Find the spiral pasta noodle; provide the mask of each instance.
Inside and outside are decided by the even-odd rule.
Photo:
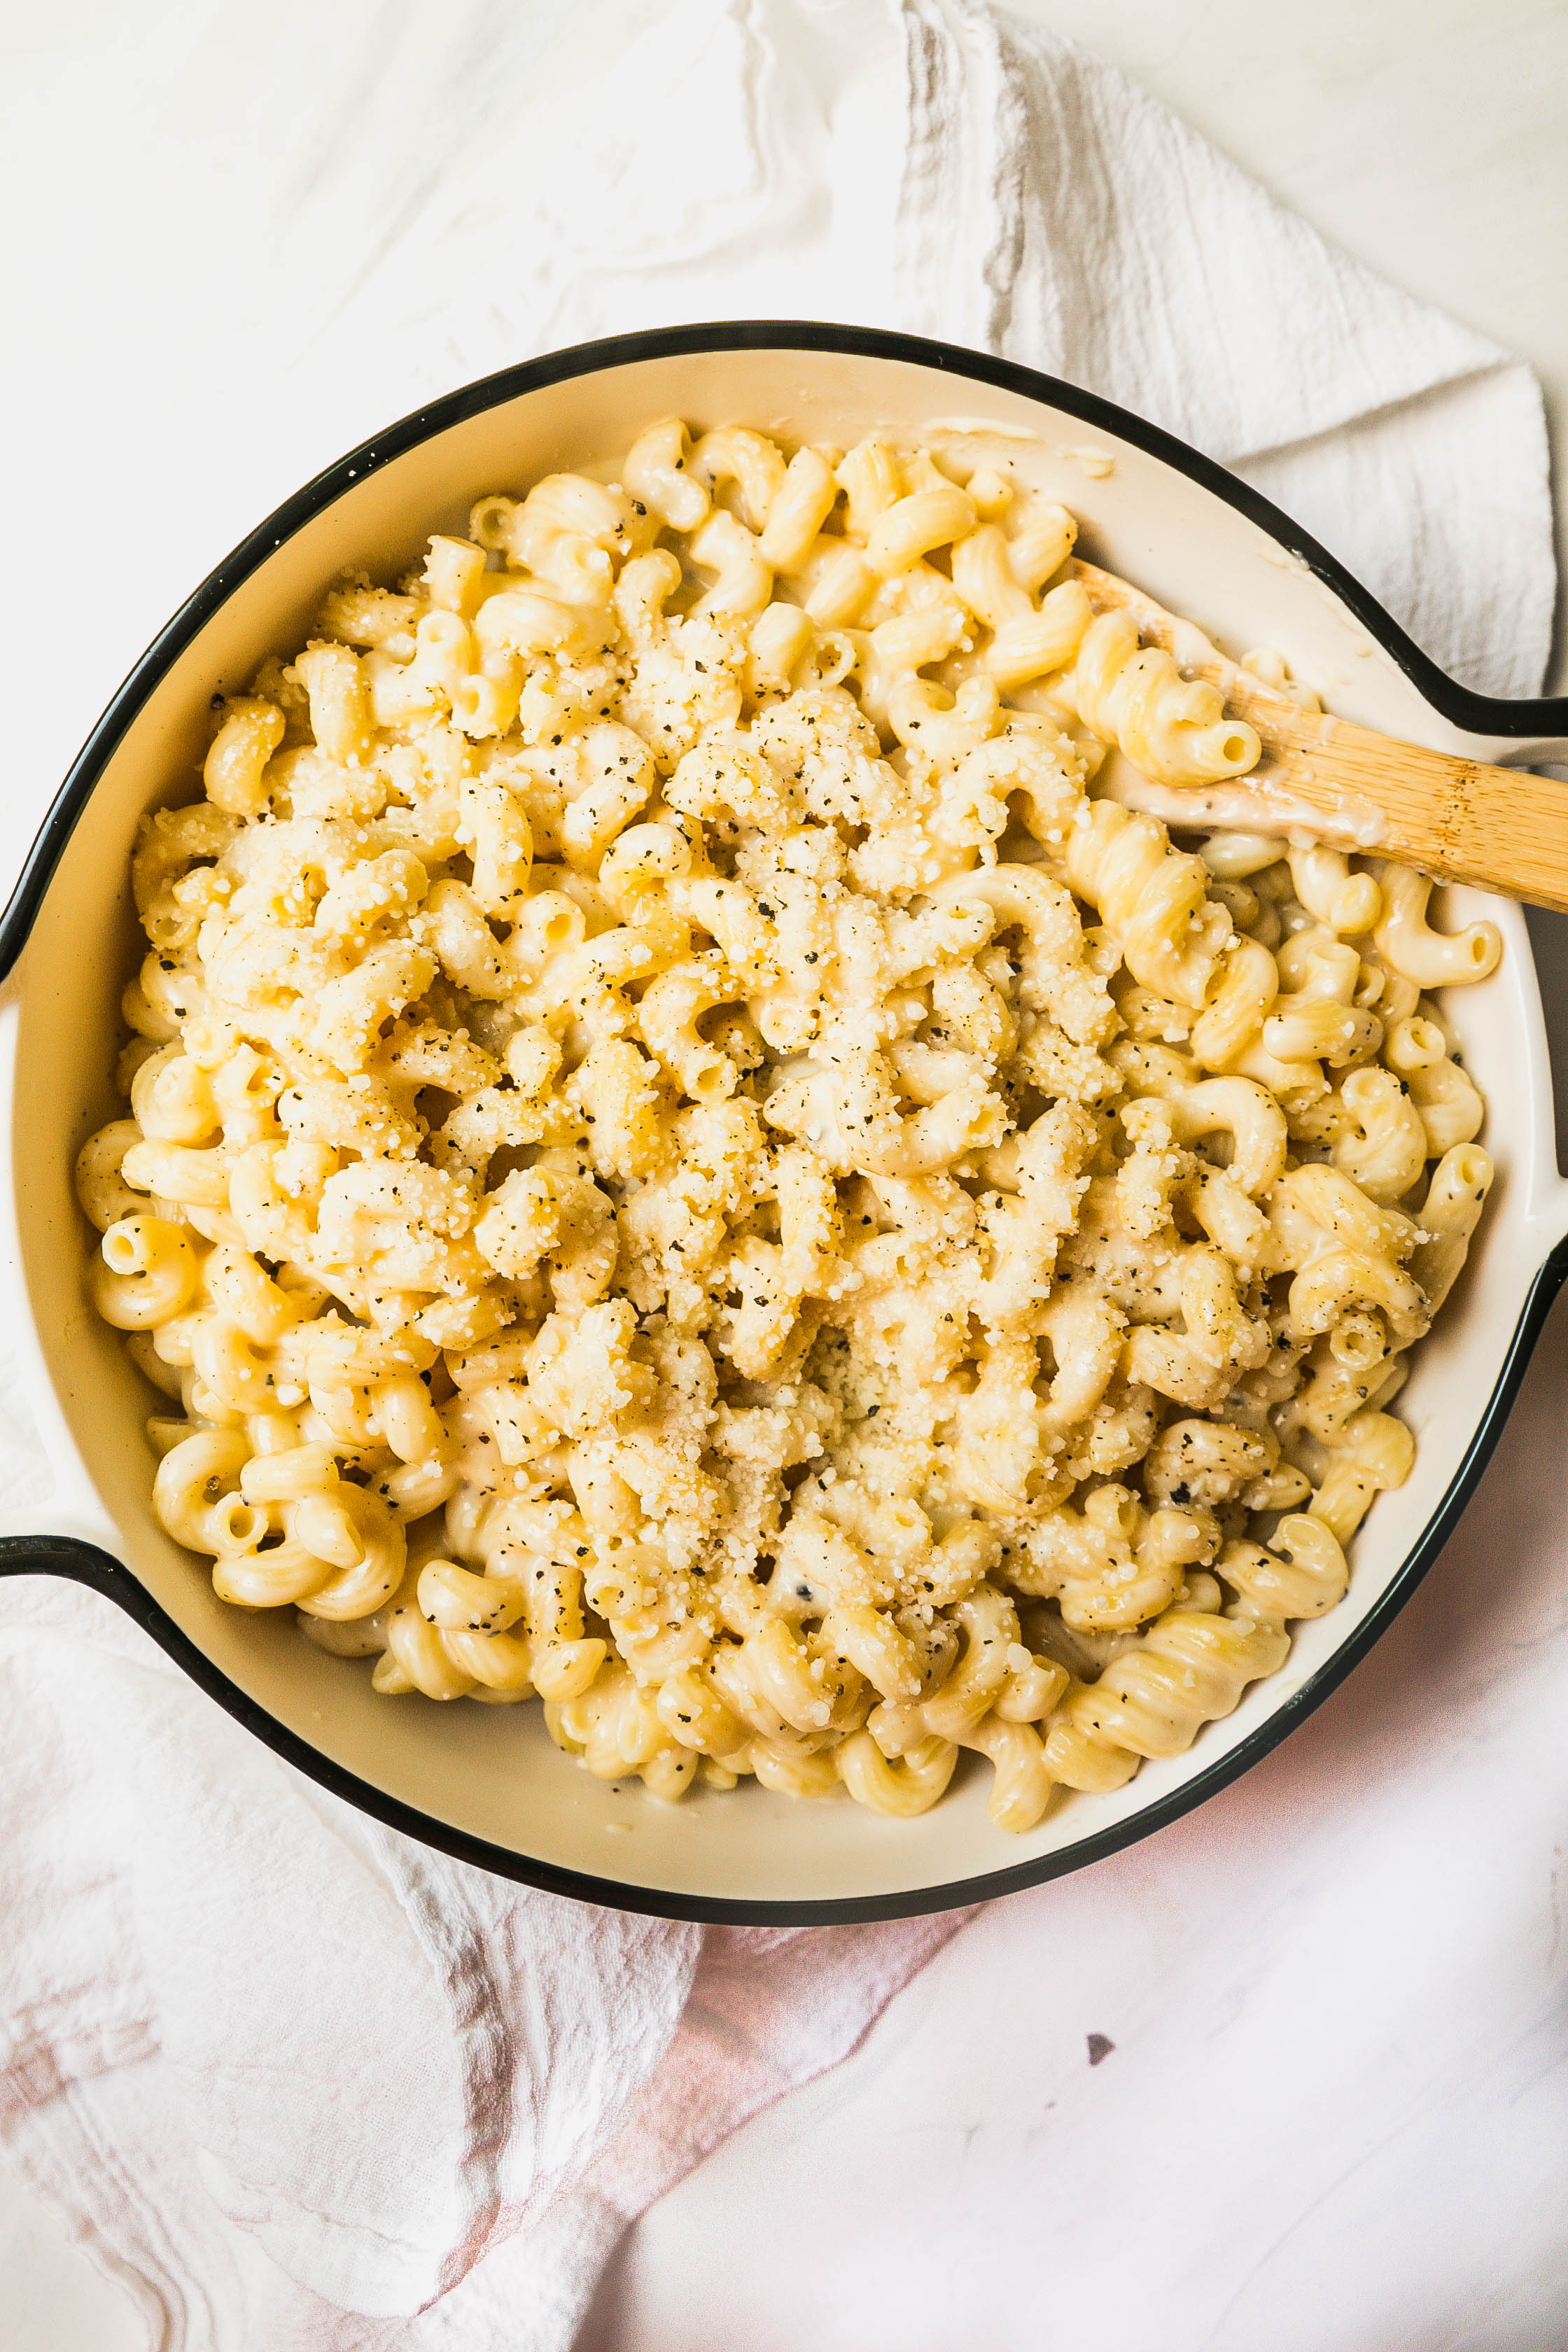
[[[590,1773],[670,1801],[741,1783],[911,1820],[978,1769],[999,1830],[1028,1831],[1061,1790],[1107,1793],[1231,1712],[1346,1590],[1353,1531],[1415,1453],[1394,1406],[1409,1359],[1460,1275],[1491,1179],[1480,1099],[1433,992],[1489,972],[1496,929],[1433,928],[1427,885],[1400,868],[1262,836],[1215,836],[1196,851],[1096,788],[1110,752],[1175,788],[1247,772],[1258,740],[1122,610],[1096,608],[1068,513],[965,445],[787,449],[752,427],[661,418],[607,480],[563,473],[489,498],[395,585],[352,573],[328,588],[310,644],[216,708],[200,799],[142,821],[132,876],[149,950],[124,993],[123,1114],[83,1141],[76,1186],[96,1238],[86,1285],[154,1388],[153,1509],[234,1607],[293,1610],[303,1635],[407,1703],[541,1704],[551,1738]],[[1281,656],[1247,660],[1300,699]]]

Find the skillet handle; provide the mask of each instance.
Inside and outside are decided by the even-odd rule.
[[[125,1568],[100,1547],[76,1536],[45,1533],[0,1535],[0,1577],[18,1575],[47,1575],[82,1584],[107,1596],[133,1615],[140,1589]]]
[[[0,1578],[42,1575],[75,1583],[102,1595],[141,1628],[189,1677],[258,1738],[277,1747],[278,1727],[263,1709],[232,1684],[121,1563],[101,1548],[74,1534],[0,1534]],[[304,1752],[293,1760],[305,1761]]]

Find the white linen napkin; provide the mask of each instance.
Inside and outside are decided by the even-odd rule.
[[[268,12],[272,41],[163,0],[136,14],[134,38],[159,75],[137,86],[137,207],[175,203],[211,98],[243,74],[237,137],[265,225],[240,304],[215,295],[187,328],[224,402],[185,407],[162,428],[168,468],[209,465],[232,499],[236,451],[262,450],[229,537],[315,465],[426,395],[545,347],[646,324],[725,315],[845,317],[950,337],[1067,374],[1156,419],[1255,479],[1340,552],[1447,667],[1497,692],[1540,686],[1553,582],[1540,394],[1525,366],[1343,257],[1110,68],[964,0],[684,0],[647,31],[626,4],[575,19],[580,74],[564,94],[541,68],[531,11],[320,9],[291,0]],[[789,1934],[710,1932],[588,1909],[486,1878],[381,1830],[315,1790],[241,1732],[105,1603],[62,1587],[0,1586],[0,2134],[32,2181],[58,2200],[172,2352],[226,2352],[233,2346],[563,2352],[626,2224],[747,2114],[839,2058],[953,1923]],[[79,149],[104,175],[58,194],[85,221],[115,176],[126,59],[112,26],[71,84]],[[32,1500],[47,1487],[15,1380],[0,1381],[0,1501]],[[94,331],[147,331],[105,268]],[[188,206],[193,254],[229,226]],[[256,125],[288,114],[288,170]]]

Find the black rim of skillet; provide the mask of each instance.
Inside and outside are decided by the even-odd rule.
[[[494,373],[416,411],[325,469],[243,541],[178,610],[118,689],[73,764],[31,848],[0,923],[0,982],[15,969],[65,847],[113,752],[157,684],[221,605],[280,545],[356,483],[453,425],[544,385],[652,358],[740,350],[819,351],[914,363],[1040,401],[1142,448],[1237,509],[1316,573],[1407,675],[1429,705],[1462,730],[1500,738],[1568,737],[1568,698],[1510,700],[1481,696],[1448,678],[1325,549],[1251,487],[1168,434],[1100,397],[1010,362],[900,333],[811,322],[745,320],[650,331],[571,348]],[[717,1924],[821,1925],[878,1921],[944,1910],[1024,1890],[1109,1856],[1166,1827],[1241,1777],[1305,1720],[1364,1656],[1415,1591],[1456,1527],[1489,1459],[1568,1266],[1568,1236],[1557,1244],[1533,1279],[1501,1371],[1456,1475],[1384,1595],[1332,1656],[1258,1728],[1221,1759],[1127,1822],[1082,1838],[1068,1849],[960,1882],[860,1898],[774,1902],[688,1895],[579,1874],[484,1842],[416,1810],[334,1763],[279,1723],[215,1665],[121,1564],[94,1544],[55,1535],[0,1538],[0,1575],[52,1574],[97,1591],[123,1609],[204,1691],[279,1756],[342,1799],[401,1832],[489,1873],[612,1908]]]

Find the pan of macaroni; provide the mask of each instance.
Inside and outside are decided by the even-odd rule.
[[[1078,1868],[1176,1819],[1268,1751],[1350,1672],[1430,1565],[1484,1465],[1568,1260],[1542,1009],[1520,908],[1381,860],[1374,824],[1349,812],[1354,846],[1205,826],[1213,792],[1253,769],[1259,740],[1194,669],[1219,646],[1277,690],[1403,739],[1494,761],[1564,757],[1568,704],[1489,702],[1445,679],[1338,564],[1249,488],[1134,416],[1005,362],[862,329],[747,322],[639,334],[532,361],[435,403],[323,473],[239,546],[166,626],[99,722],[54,805],[0,927],[15,1304],[56,1494],[0,1534],[0,1570],[69,1576],[116,1601],[251,1732],[366,1811],[485,1868],[594,1901],[698,1919],[812,1923],[943,1908]],[[1174,645],[1154,639],[1122,583],[1185,617]]]

